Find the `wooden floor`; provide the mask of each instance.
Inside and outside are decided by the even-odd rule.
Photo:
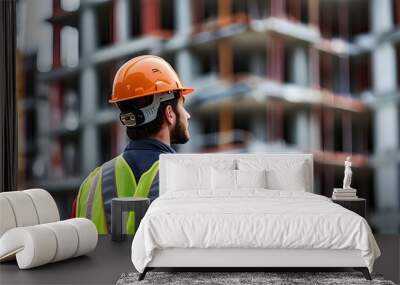
[[[135,271],[130,259],[131,248],[131,239],[120,243],[115,243],[110,240],[110,236],[101,236],[96,250],[88,255],[27,270],[19,270],[15,261],[0,264],[0,285],[11,284],[115,284],[122,273],[131,272]],[[382,252],[382,256],[376,261],[373,272],[383,274],[385,278],[393,281],[398,284],[400,283],[400,235],[375,235],[377,241]],[[312,267],[306,271],[313,271]]]

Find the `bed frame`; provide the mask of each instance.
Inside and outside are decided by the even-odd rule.
[[[198,268],[209,268],[213,269],[222,268],[229,268],[235,271],[248,271],[255,268],[257,269],[286,268],[289,272],[290,268],[352,268],[362,272],[367,281],[372,279],[359,250],[307,249],[263,249],[241,248],[209,248],[205,249],[191,248],[171,248],[169,249],[155,250],[153,258],[149,263],[143,272],[139,276],[139,280],[143,280],[148,271],[158,268],[183,268],[187,269]],[[309,173],[307,174],[309,183],[306,191],[313,192],[313,158],[311,154],[172,154],[165,155],[160,154],[160,196],[166,191],[164,186],[168,177],[167,172],[168,162],[183,158],[191,160],[201,159],[212,163],[212,159],[235,159],[243,157],[261,157],[274,160],[279,159],[288,159],[303,160],[308,164]]]
[[[234,248],[220,249],[216,249],[170,248],[172,249],[156,250],[154,253],[153,259],[139,276],[139,280],[143,280],[147,272],[157,268],[230,268],[236,271],[243,271],[256,269],[287,268],[290,272],[289,268],[352,268],[363,273],[364,277],[368,280],[372,279],[359,250],[338,250],[316,249],[240,249]]]

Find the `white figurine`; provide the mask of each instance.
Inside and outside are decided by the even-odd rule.
[[[344,164],[345,164],[344,176],[343,185],[343,189],[352,189],[350,185],[351,183],[352,175],[351,164],[352,166],[351,158],[352,157],[348,156]]]

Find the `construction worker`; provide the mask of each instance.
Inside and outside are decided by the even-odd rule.
[[[158,182],[159,156],[162,153],[175,153],[170,144],[184,144],[189,140],[190,136],[188,128],[189,113],[184,109],[185,95],[194,92],[192,88],[184,87],[174,70],[166,61],[159,57],[151,55],[145,55],[133,58],[124,64],[116,73],[113,84],[112,97],[109,102],[117,105],[121,112],[120,117],[121,123],[127,127],[127,134],[130,140],[123,153],[93,170],[81,185],[76,201],[75,216],[90,218],[95,224],[100,235],[110,232],[111,200],[115,197],[149,197],[152,202],[159,195]],[[134,213],[130,213],[127,220],[127,231],[130,235],[135,232]]]

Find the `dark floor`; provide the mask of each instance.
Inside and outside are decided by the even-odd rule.
[[[19,270],[15,261],[2,264],[0,264],[0,285],[13,284],[115,284],[122,273],[134,271],[130,256],[131,239],[120,243],[115,243],[111,241],[109,236],[101,236],[96,250],[88,255],[28,270]],[[382,256],[375,262],[374,273],[378,273],[383,274],[385,278],[393,281],[398,285],[400,282],[400,235],[375,235],[377,241],[382,252]]]
[[[400,235],[390,235],[376,234],[375,237],[381,251],[381,257],[376,260],[374,267],[374,272],[379,273],[384,275],[385,279],[391,280],[397,284],[400,284]]]
[[[118,243],[112,242],[110,236],[100,236],[98,244],[95,250],[86,256],[83,256],[26,270],[19,270],[16,261],[0,264],[0,285],[23,284],[115,284],[122,273],[135,271],[130,256],[132,239]]]

